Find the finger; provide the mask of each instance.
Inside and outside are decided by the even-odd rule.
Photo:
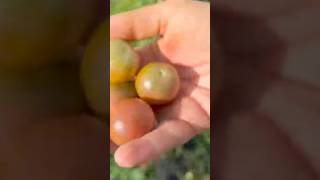
[[[171,120],[164,123],[157,129],[148,134],[141,138],[119,147],[115,154],[115,159],[118,165],[125,168],[130,168],[135,166],[140,165],[148,161],[156,159],[162,154],[175,147],[183,144],[188,141],[198,133],[194,130],[191,125],[184,121],[180,120]]]
[[[162,154],[175,147],[185,143],[197,134],[202,132],[210,127],[210,122],[208,114],[204,112],[206,111],[195,100],[189,97],[183,97],[168,106],[163,108],[155,109],[157,116],[158,120],[163,121],[161,125],[157,129],[150,133],[140,139],[134,141],[125,145],[119,147],[115,154],[115,159],[119,166],[126,167],[132,167],[148,161],[156,159]]]
[[[162,15],[162,3],[157,4],[149,6],[139,9],[117,15],[111,16],[110,21],[110,38],[116,38],[128,40],[137,40],[147,38],[161,33],[162,26],[164,23],[164,19]]]

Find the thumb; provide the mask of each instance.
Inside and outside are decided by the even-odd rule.
[[[143,8],[116,15],[110,17],[110,39],[116,38],[128,40],[136,40],[143,39],[157,35],[161,34],[162,29],[164,26],[165,22],[162,3],[158,3],[158,4],[147,6]]]

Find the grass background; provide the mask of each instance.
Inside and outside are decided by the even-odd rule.
[[[210,132],[208,131],[194,138],[186,144],[173,150],[167,154],[163,155],[159,161],[153,162],[146,166],[141,168],[125,169],[118,167],[115,163],[112,155],[110,155],[110,179],[113,180],[210,180]],[[110,0],[110,15],[112,15],[142,7],[148,5],[153,4],[158,2],[160,0]],[[155,40],[155,38],[150,38],[142,41],[132,42],[135,47],[140,47],[145,45]]]

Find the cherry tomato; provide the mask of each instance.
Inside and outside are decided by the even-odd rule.
[[[113,83],[121,83],[134,80],[134,78],[138,70],[140,62],[139,63],[139,58],[135,51],[134,50],[127,42],[120,40],[111,40],[110,43],[110,82]]]
[[[107,97],[108,93],[107,88],[108,81],[107,74],[107,43],[106,45],[108,22],[104,22],[96,31],[92,37],[88,45],[87,45],[84,57],[81,68],[81,79],[83,87],[88,103],[92,110],[93,110],[99,115],[106,117],[107,115],[107,104],[108,106]]]
[[[117,102],[124,99],[132,98],[137,97],[136,90],[134,84],[134,82],[129,82],[125,83],[115,84],[110,84],[110,104],[111,106]]]
[[[142,68],[142,69],[137,76],[135,84],[136,89],[139,96],[141,98],[150,104],[159,105],[165,104],[173,100],[177,95],[180,88],[180,79],[176,70],[172,65],[166,63],[162,63],[156,62],[158,63],[151,63]]]
[[[141,137],[152,130],[156,125],[156,119],[153,111],[149,105],[141,99],[135,98],[123,100],[117,103],[111,108],[110,115],[110,137],[113,142],[118,145],[122,145],[130,141]]]

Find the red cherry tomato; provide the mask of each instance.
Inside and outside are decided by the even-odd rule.
[[[156,125],[156,119],[152,109],[148,104],[141,100],[137,98],[133,98],[129,99],[123,100],[117,103],[111,108],[110,115],[110,137],[113,142],[118,145],[124,144],[130,141],[141,137],[152,130]]]

